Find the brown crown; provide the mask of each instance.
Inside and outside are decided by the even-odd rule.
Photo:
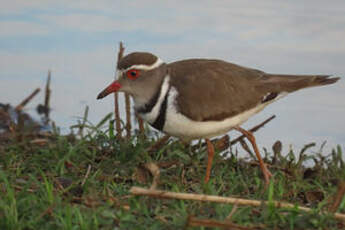
[[[128,68],[133,65],[140,65],[140,64],[149,66],[155,63],[157,59],[157,57],[156,56],[150,53],[144,52],[136,52],[129,54],[122,58],[118,64],[117,68],[120,70],[123,70]]]

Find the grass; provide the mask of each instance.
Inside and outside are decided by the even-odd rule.
[[[0,229],[159,229],[218,229],[200,226],[194,227],[188,226],[188,222],[192,217],[201,220],[224,221],[231,212],[230,221],[237,225],[233,229],[343,229],[345,224],[323,212],[332,204],[338,185],[345,177],[345,169],[341,149],[338,145],[327,158],[306,148],[299,153],[289,152],[281,154],[278,150],[273,151],[265,150],[265,161],[272,165],[271,170],[275,178],[266,190],[260,170],[252,161],[245,161],[236,156],[243,148],[232,148],[229,158],[225,159],[217,154],[215,158],[210,183],[204,184],[203,180],[206,167],[207,154],[205,148],[200,148],[195,151],[177,141],[171,141],[157,151],[149,153],[145,151],[155,142],[155,138],[144,138],[138,135],[127,141],[117,141],[112,131],[101,131],[100,127],[108,121],[109,117],[94,127],[83,120],[84,135],[60,135],[57,129],[47,137],[49,141],[42,144],[35,144],[31,141],[38,137],[33,137],[24,133],[14,133],[12,137],[0,141]],[[271,201],[275,200],[295,203],[297,208],[289,209],[276,208],[272,205],[257,207],[229,205],[178,200],[164,200],[129,195],[129,189],[133,186],[149,187],[153,178],[143,165],[148,162],[154,162],[160,167],[161,175],[158,189],[180,192],[202,193],[223,196],[228,196]],[[312,207],[313,213],[305,213],[298,210],[297,205]],[[336,211],[345,213],[345,202],[343,198]],[[313,161],[315,165],[309,168],[305,167],[305,161]]]

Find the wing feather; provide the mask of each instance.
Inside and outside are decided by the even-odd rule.
[[[177,103],[181,113],[193,120],[197,121],[222,120],[228,117],[234,116],[256,106],[261,100],[266,93],[261,90],[257,90],[256,87],[258,80],[264,73],[260,71],[217,60],[193,59],[176,62],[169,64],[172,86],[178,88],[178,92]]]

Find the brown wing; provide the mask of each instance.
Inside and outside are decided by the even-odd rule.
[[[218,60],[190,59],[169,64],[168,67],[170,72],[172,85],[179,89],[177,100],[178,107],[182,113],[191,119],[196,121],[221,120],[239,114],[260,104],[272,100],[282,92],[292,92],[304,88],[332,84],[339,80],[339,78],[330,78],[329,75],[292,75],[270,74],[257,70],[248,68]]]
[[[260,71],[243,67],[222,61],[216,60],[192,59],[177,62],[169,64],[171,79],[171,84],[180,90],[176,101],[181,112],[191,119],[196,121],[217,120],[222,120],[228,117],[236,115],[248,109],[255,107],[262,99],[266,95],[265,90],[256,88],[258,81],[265,73]]]

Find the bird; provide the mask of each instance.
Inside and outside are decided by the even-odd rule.
[[[263,160],[258,149],[254,135],[240,126],[248,119],[261,111],[268,105],[291,93],[301,89],[332,84],[338,81],[340,77],[333,77],[329,75],[301,75],[273,74],[221,60],[196,58],[167,63],[154,54],[147,52],[133,52],[125,56],[118,61],[116,72],[117,78],[102,91],[98,94],[97,99],[101,99],[114,92],[124,92],[130,95],[134,102],[134,109],[138,115],[156,129],[171,136],[175,136],[185,142],[189,142],[196,139],[205,139],[207,146],[208,155],[206,172],[204,180],[206,184],[209,180],[211,172],[213,159],[215,150],[210,138],[227,133],[231,130],[236,130],[242,133],[251,143],[258,160],[266,185],[268,184],[272,175]]]

